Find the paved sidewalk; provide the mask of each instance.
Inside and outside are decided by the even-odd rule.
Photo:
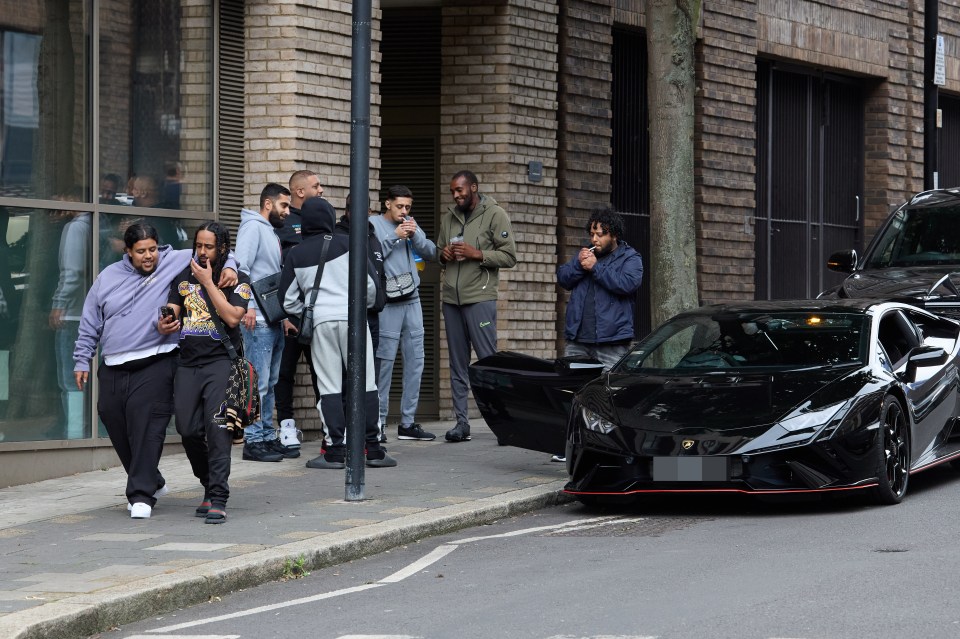
[[[551,462],[548,455],[499,445],[480,419],[474,421],[472,442],[454,444],[441,441],[450,423],[423,424],[440,437],[434,442],[396,441],[396,427],[390,427],[388,449],[400,465],[390,469],[365,469],[365,501],[343,502],[345,471],[306,469],[304,463],[318,452],[319,442],[305,442],[301,457],[274,463],[240,461],[241,446],[234,446],[228,519],[225,525],[207,525],[193,514],[203,494],[183,454],[163,457],[160,465],[172,492],[159,500],[150,519],[133,521],[126,510],[125,475],[121,467],[0,490],[0,637],[7,639],[86,637],[96,632],[282,577],[285,562],[304,558],[308,570],[384,551],[420,538],[483,523],[564,501],[560,491],[566,480],[565,465]]]

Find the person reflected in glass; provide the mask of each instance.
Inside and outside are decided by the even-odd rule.
[[[120,177],[116,174],[111,173],[103,176],[100,183],[99,204],[119,205],[123,203],[116,199],[120,182]]]
[[[67,439],[78,439],[86,436],[85,419],[85,393],[78,389],[74,380],[72,352],[79,333],[79,328],[85,293],[89,278],[89,260],[92,232],[92,215],[88,212],[63,209],[53,213],[66,221],[61,232],[58,254],[59,277],[57,287],[53,295],[48,324],[55,332],[54,345],[57,364],[57,378],[61,393],[61,407],[64,418],[62,436]],[[76,194],[55,198],[70,201],[78,201]]]

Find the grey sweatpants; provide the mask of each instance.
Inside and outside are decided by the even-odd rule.
[[[479,359],[495,354],[497,350],[496,315],[496,299],[462,306],[444,303],[442,307],[451,365],[451,386],[454,412],[458,423],[469,423],[467,401],[469,387],[468,368],[470,361],[471,347]]]

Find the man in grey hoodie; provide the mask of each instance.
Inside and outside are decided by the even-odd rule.
[[[243,460],[260,461],[279,461],[285,457],[300,457],[299,446],[287,447],[280,442],[273,424],[274,388],[278,380],[284,341],[282,322],[268,324],[255,300],[251,299],[246,313],[241,321],[245,357],[252,363],[258,375],[261,404],[261,420],[245,427]],[[254,282],[281,271],[281,244],[274,230],[282,227],[289,212],[291,193],[285,186],[270,182],[260,193],[260,211],[242,210],[235,251],[243,272]]]

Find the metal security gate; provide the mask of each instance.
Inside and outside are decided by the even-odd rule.
[[[939,107],[942,113],[942,127],[939,134],[939,156],[938,165],[939,177],[938,186],[942,188],[960,187],[960,98],[953,96],[948,96],[941,93],[939,97]]]
[[[757,193],[755,279],[757,299],[814,298],[819,292],[842,281],[843,275],[826,270],[826,259],[835,251],[850,248],[862,249],[863,173],[864,140],[863,125],[863,101],[860,85],[842,78],[779,68],[771,63],[760,63],[758,72],[757,103]]]
[[[645,38],[643,32],[615,29],[613,33],[612,90],[612,109],[611,202],[614,208],[623,215],[625,226],[625,240],[642,255],[644,266],[644,279],[635,304],[634,317],[635,337],[644,337],[651,331],[650,278],[649,141],[647,125],[648,117],[646,82],[647,67]]]

